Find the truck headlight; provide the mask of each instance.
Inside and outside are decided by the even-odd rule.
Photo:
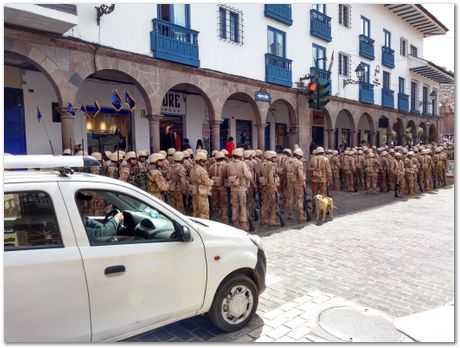
[[[263,250],[262,242],[260,237],[258,235],[254,235],[248,234],[249,239],[260,249]]]

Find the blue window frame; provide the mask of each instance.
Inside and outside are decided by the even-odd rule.
[[[365,36],[370,38],[370,20],[362,16],[361,17],[361,34]]]
[[[414,57],[418,57],[418,51],[417,47],[416,47],[412,45],[410,45],[410,54]]]
[[[390,90],[391,85],[390,80],[390,73],[385,71],[383,71],[383,89],[385,89]]]
[[[326,15],[326,4],[313,4],[313,9],[314,9],[319,12]]]
[[[422,111],[423,113],[427,113],[428,109],[428,88],[425,86],[423,86],[422,91],[422,101],[423,107]]]
[[[413,111],[417,110],[417,89],[418,87],[416,82],[411,82],[411,111]]]
[[[391,33],[388,31],[384,29],[383,31],[384,33],[384,46],[390,48],[391,48]]]
[[[229,12],[230,18],[229,17],[230,23],[230,40],[234,42],[239,42],[239,16],[238,14],[233,12]]]
[[[313,65],[311,66],[315,66],[314,61],[315,58],[318,62],[318,68],[321,69],[326,70],[326,48],[315,44],[312,45],[313,51]]]
[[[399,77],[399,93],[401,94],[405,94],[405,79],[401,77]]]
[[[158,14],[158,18],[186,28],[190,28],[190,4],[158,4],[157,7]]]
[[[222,7],[219,8],[219,12],[220,24],[219,22],[220,30],[220,36],[222,39],[226,39],[227,38],[226,23],[226,15],[227,11]]]
[[[281,57],[285,58],[286,54],[286,49],[285,45],[286,43],[285,32],[283,32],[271,27],[268,27],[267,33],[268,37],[267,39],[268,47],[267,49],[268,53]]]
[[[369,83],[370,79],[370,68],[369,64],[367,64],[363,62],[361,62],[361,64],[364,69],[364,73],[362,82]]]

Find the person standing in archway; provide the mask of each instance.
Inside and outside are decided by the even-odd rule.
[[[232,136],[230,136],[224,147],[227,152],[228,150],[229,156],[232,156],[232,153],[236,146],[233,141],[234,140]]]

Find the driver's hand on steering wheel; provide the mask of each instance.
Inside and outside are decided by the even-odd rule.
[[[114,217],[116,220],[123,224],[124,220],[124,216],[122,212],[118,212],[120,213],[117,213]]]

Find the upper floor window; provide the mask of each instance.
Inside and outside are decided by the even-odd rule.
[[[343,76],[350,77],[350,65],[351,59],[350,61],[350,56],[342,53],[339,53],[339,74]]]
[[[362,16],[361,17],[361,34],[367,37],[370,37],[370,21],[366,18]]]
[[[385,71],[383,71],[383,89],[390,90],[391,86],[390,79],[390,73]]]
[[[323,14],[326,14],[326,4],[313,4],[313,9],[314,9],[319,12]]]
[[[412,45],[410,45],[410,54],[414,57],[418,57],[418,51],[417,47],[416,47]]]
[[[388,31],[384,29],[383,31],[384,35],[384,46],[388,48],[391,48],[391,33]]]
[[[242,12],[230,7],[221,5],[219,7],[219,13],[218,17],[219,21],[218,25],[219,29],[219,37],[230,42],[242,44],[242,37],[243,39],[242,30],[243,27],[242,22]]]
[[[351,11],[351,6],[347,4],[339,4],[339,24],[340,24],[348,28],[352,27],[351,26],[351,15],[350,17]]]
[[[363,62],[361,62],[362,67],[364,68],[364,72],[362,82],[367,83],[369,83],[370,79],[370,68],[369,64],[367,64]]]
[[[401,77],[399,77],[399,93],[401,94],[405,94],[405,79]]]
[[[190,28],[190,5],[186,4],[162,4],[158,6],[158,18],[172,23],[183,27]]]
[[[413,81],[411,83],[411,94],[410,98],[411,102],[411,111],[415,111],[418,110],[418,86],[417,82]]]
[[[437,94],[438,94],[436,89],[433,89],[432,92],[434,96],[434,98],[432,102],[432,115],[436,115],[437,113]]]
[[[317,60],[319,70],[320,69],[325,70],[326,68],[326,50],[324,47],[314,44],[313,45],[313,58]],[[314,61],[313,62],[313,66],[315,66]]]
[[[403,57],[407,56],[407,40],[403,39],[405,38],[400,38],[400,55],[405,56]]]
[[[428,111],[428,88],[427,86],[423,86],[422,91],[422,111],[423,113],[427,113]]]
[[[270,27],[268,27],[268,53],[281,57],[285,57],[285,33],[274,28]]]

